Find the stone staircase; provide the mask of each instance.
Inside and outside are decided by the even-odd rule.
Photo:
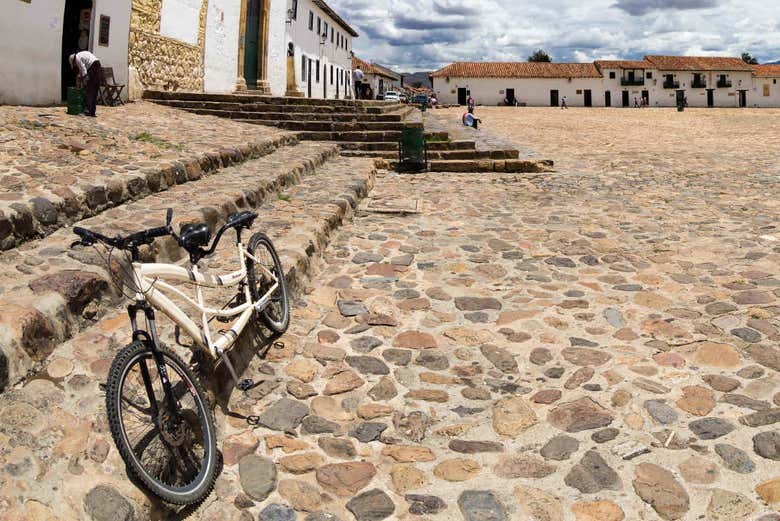
[[[135,198],[118,199],[112,204],[92,208],[83,200],[85,218],[61,222],[43,235],[20,237],[15,246],[0,255],[0,392],[46,371],[47,364],[65,342],[97,323],[104,317],[121,311],[125,303],[111,283],[103,260],[90,248],[68,248],[75,238],[70,229],[73,224],[110,234],[125,233],[160,225],[168,208],[173,208],[175,229],[183,222],[204,221],[213,229],[218,228],[230,212],[247,209],[260,213],[253,229],[266,231],[274,239],[293,288],[307,275],[312,261],[327,244],[331,234],[367,194],[373,185],[376,169],[373,159],[340,157],[338,147],[328,143],[301,143],[293,137],[274,140],[274,146],[211,157],[207,169],[185,168],[172,172],[168,183],[138,193]],[[184,262],[184,253],[172,239],[161,239],[145,254],[148,261]],[[229,248],[230,240],[222,241],[221,249]]]
[[[295,132],[301,140],[331,142],[338,145],[343,155],[350,157],[367,157],[380,160],[394,170],[397,166],[398,144],[403,129],[424,127],[420,111],[413,106],[375,101],[329,100],[275,97],[239,94],[219,95],[212,94],[147,91],[143,97],[152,102],[202,115],[218,116],[248,123],[271,126]],[[429,129],[424,133],[429,147],[429,170],[441,172],[546,172],[552,167],[552,161],[520,160],[518,150],[507,146],[479,149],[477,141],[453,139],[447,131]]]

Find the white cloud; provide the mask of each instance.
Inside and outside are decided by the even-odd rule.
[[[400,71],[435,69],[453,61],[478,61],[482,60],[523,61],[537,48],[544,48],[557,61],[587,61],[600,58],[638,58],[647,53],[736,55],[747,50],[764,62],[780,57],[780,3],[766,0],[546,0],[542,2],[527,0],[394,0],[390,2],[363,0],[328,0],[329,4],[356,28],[361,35],[354,43],[356,53],[365,59],[384,64]]]

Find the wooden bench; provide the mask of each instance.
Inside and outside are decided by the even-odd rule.
[[[124,105],[121,95],[125,85],[116,84],[112,67],[102,67],[102,77],[98,95],[98,99],[101,104],[108,106]]]

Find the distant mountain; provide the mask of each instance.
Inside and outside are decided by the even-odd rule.
[[[401,73],[404,79],[404,86],[414,86],[418,81],[421,85],[421,87],[430,88],[432,87],[429,77],[430,72],[424,72],[405,73]]]
[[[780,65],[780,60],[773,62],[769,62],[765,64],[769,65]]]

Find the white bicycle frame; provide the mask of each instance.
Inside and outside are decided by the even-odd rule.
[[[279,285],[277,277],[247,251],[240,241],[236,244],[241,270],[229,274],[214,276],[200,273],[197,264],[189,268],[173,264],[133,262],[133,270],[136,283],[141,292],[136,293],[136,302],[147,301],[153,308],[162,312],[191,337],[195,344],[215,358],[221,357],[224,352],[233,345],[249,321],[255,311],[262,311],[268,304]],[[217,288],[235,286],[247,280],[246,259],[253,259],[256,268],[273,283],[270,289],[256,302],[252,302],[250,290],[247,283],[244,288],[245,303],[232,308],[218,309],[207,307],[204,302],[203,288]],[[218,333],[215,341],[209,326],[209,321],[212,317],[237,318],[228,330]],[[166,295],[165,292],[170,292],[194,307],[200,314],[200,326]],[[196,288],[196,301],[189,297],[181,290],[165,281],[192,283]]]

